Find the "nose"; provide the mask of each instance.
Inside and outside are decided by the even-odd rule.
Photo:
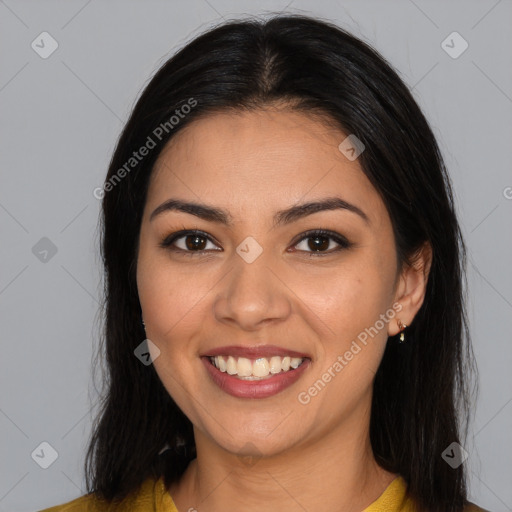
[[[233,268],[221,282],[222,284],[214,301],[214,313],[217,320],[221,322],[237,326],[245,331],[255,331],[267,324],[281,322],[287,319],[292,311],[289,293],[284,282],[276,277],[277,271],[269,266],[269,262],[262,256],[252,263],[247,263],[237,255],[233,255]]]

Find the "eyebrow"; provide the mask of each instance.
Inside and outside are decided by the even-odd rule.
[[[330,197],[318,200],[311,202],[299,204],[277,212],[274,216],[274,226],[282,225],[291,223],[317,212],[340,209],[348,211],[358,215],[369,225],[370,221],[366,213],[356,206],[338,197]],[[223,224],[227,226],[232,226],[232,216],[225,210],[204,204],[192,202],[188,202],[176,199],[169,199],[156,208],[150,215],[150,223],[156,217],[164,212],[173,211],[177,211],[191,214],[204,220]]]

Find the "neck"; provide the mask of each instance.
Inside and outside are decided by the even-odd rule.
[[[197,431],[195,432],[197,456],[189,465],[181,480],[171,486],[170,493],[179,511],[206,510],[213,512],[229,510],[260,511],[263,503],[266,511],[292,511],[317,510],[321,508],[323,512],[360,512],[377,499],[397,475],[386,471],[379,467],[374,458],[367,431],[364,435],[347,424],[342,431],[331,431],[319,439],[268,457],[240,457],[225,450]]]

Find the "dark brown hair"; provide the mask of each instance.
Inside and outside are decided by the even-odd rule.
[[[374,382],[370,435],[375,458],[384,469],[401,474],[408,484],[408,492],[422,511],[461,512],[467,496],[464,465],[453,469],[440,455],[453,442],[464,443],[470,411],[470,395],[467,377],[474,368],[464,302],[465,270],[465,247],[454,209],[451,185],[433,133],[413,97],[392,67],[372,47],[330,23],[302,16],[286,15],[263,21],[254,18],[224,23],[194,39],[165,63],[148,84],[136,104],[115,149],[106,180],[102,209],[102,256],[105,269],[105,316],[103,340],[108,371],[105,392],[90,443],[85,467],[88,490],[108,500],[120,499],[136,489],[146,477],[164,477],[167,485],[179,478],[196,452],[191,424],[167,393],[152,365],[144,366],[134,355],[134,349],[145,339],[135,277],[140,227],[150,176],[156,160],[165,144],[186,125],[215,111],[256,109],[278,102],[289,102],[292,109],[313,115],[322,113],[346,133],[355,134],[367,147],[359,158],[361,167],[385,203],[393,225],[399,264],[408,264],[425,241],[433,246],[433,259],[424,302],[407,333],[408,343],[401,345],[390,338]],[[150,136],[155,145],[136,165],[126,166],[135,151],[147,143]]]

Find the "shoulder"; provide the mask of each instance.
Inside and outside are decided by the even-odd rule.
[[[122,501],[114,502],[109,502],[102,500],[93,494],[85,495],[63,504],[42,510],[39,512],[151,512],[158,512],[162,511],[171,512],[177,512],[170,496],[165,489],[162,479],[157,480],[149,478],[143,482],[139,489],[133,492]]]
[[[412,498],[407,495],[407,482],[399,475],[388,487],[385,492],[375,504],[379,504],[379,507],[375,508],[375,512],[386,510],[386,511],[395,510],[402,512],[414,512],[418,509]],[[471,502],[467,502],[462,512],[491,512],[478,506]],[[365,512],[373,511],[373,509],[368,509],[368,511],[362,511]],[[383,503],[388,498],[390,502]]]
[[[107,511],[108,509],[106,505],[102,506],[101,502],[94,497],[94,495],[85,495],[75,499],[66,503],[41,510],[40,512],[94,512]]]
[[[489,511],[478,506],[473,503],[469,502],[465,505],[464,512],[489,512]]]

